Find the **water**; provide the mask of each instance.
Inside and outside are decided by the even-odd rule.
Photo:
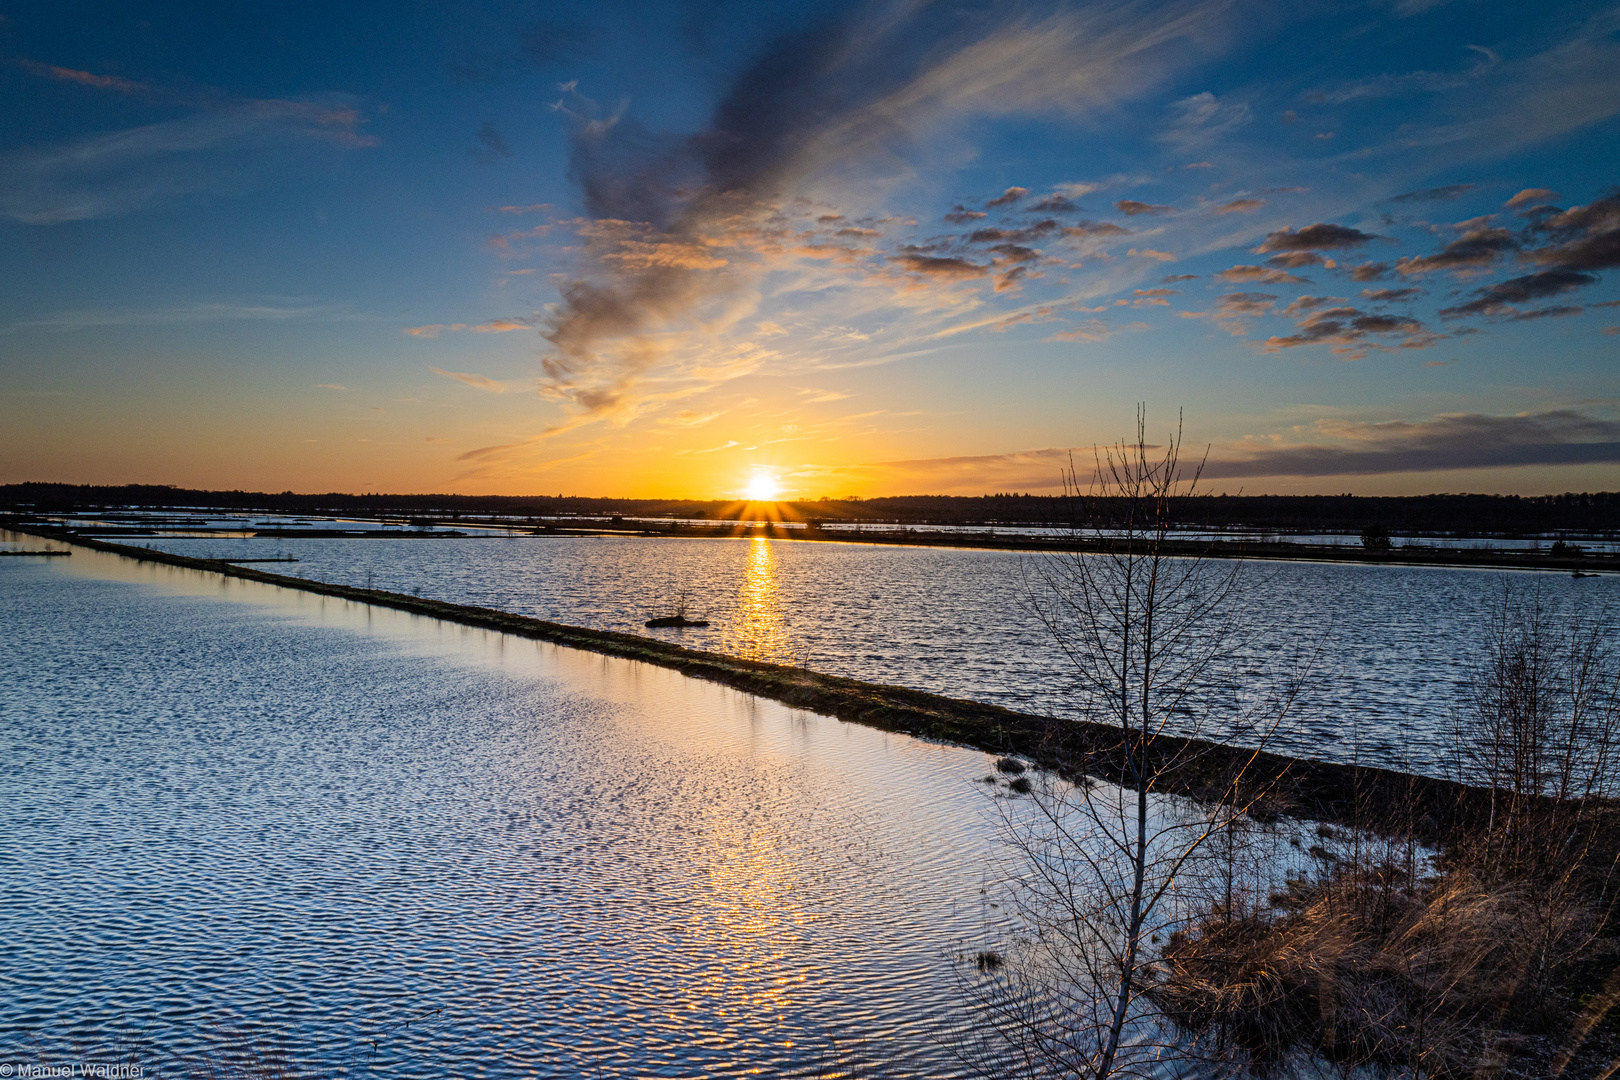
[[[1060,716],[1074,714],[1074,689],[1068,663],[1026,604],[1024,578],[1041,557],[1006,551],[734,539],[551,537],[414,540],[164,539],[152,542],[165,550],[202,557],[254,557],[288,552],[302,561],[267,568],[311,579],[416,594],[578,625],[651,635],[699,648],[811,667],[815,670]],[[1620,609],[1620,574],[1575,580],[1564,574],[1345,563],[1256,561],[1247,565],[1250,606],[1291,645],[1322,648],[1295,719],[1273,745],[1302,756],[1442,773],[1448,756],[1445,727],[1476,651],[1481,623],[1506,582],[1542,589],[1569,609],[1613,620]],[[712,621],[707,630],[647,630],[645,619],[668,612],[682,591],[690,593],[689,612]]]
[[[888,1076],[953,1076],[953,1057],[935,1039],[957,1003],[949,954],[993,932],[993,815],[983,784],[986,755],[844,724],[655,668],[382,609],[76,549],[71,559],[0,559],[0,837],[0,1059],[33,1060],[29,1045],[97,1053],[120,1039],[151,1069],[242,1035],[314,1066],[318,1074],[659,1077],[812,1074],[828,1058]],[[537,541],[447,547],[445,541],[356,541],[318,550],[386,575],[385,588],[430,583],[454,590],[520,565],[566,550]],[[793,565],[793,553],[735,545],[680,550]],[[564,565],[542,562],[523,582],[553,581]],[[614,584],[625,577],[611,560],[592,564]],[[572,545],[577,556],[626,550]]]

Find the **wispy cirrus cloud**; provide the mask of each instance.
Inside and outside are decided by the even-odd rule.
[[[431,366],[428,369],[439,375],[462,383],[473,388],[496,394],[505,393],[508,388],[507,384],[478,374],[450,371]]]
[[[432,339],[444,332],[505,333],[533,329],[533,321],[498,319],[478,324],[459,323],[441,324],[430,324],[414,327],[405,328],[403,332],[414,337]]]
[[[47,146],[12,151],[0,159],[0,214],[27,224],[46,225],[112,216],[186,195],[240,189],[276,166],[296,147],[320,144],[347,149],[375,146],[379,140],[362,132],[363,118],[350,96],[329,95],[299,99],[244,99],[203,87],[169,88],[24,59],[19,66],[38,77],[146,100],[154,104],[195,110],[188,116]]]

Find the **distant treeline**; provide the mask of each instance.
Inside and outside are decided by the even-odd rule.
[[[1229,526],[1283,532],[1352,531],[1375,526],[1394,532],[1489,534],[1535,533],[1556,531],[1609,532],[1620,530],[1620,491],[1537,496],[1439,495],[1401,497],[1327,496],[1204,496],[1173,500],[1172,514],[1180,524],[1202,527]],[[734,501],[615,499],[584,497],[272,493],[194,490],[152,485],[104,486],[26,483],[0,486],[0,508],[40,512],[68,512],[116,507],[191,508],[250,513],[445,516],[493,514],[511,516],[679,517],[721,520],[762,515],[761,507]],[[1081,506],[1062,497],[1007,493],[983,496],[911,496],[781,503],[782,517],[812,520],[912,524],[1067,524],[1084,515]]]

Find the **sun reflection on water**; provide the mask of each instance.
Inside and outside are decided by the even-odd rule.
[[[780,595],[778,561],[771,541],[762,536],[749,539],[735,619],[724,635],[725,643],[723,651],[752,660],[785,663],[791,660],[792,652]]]

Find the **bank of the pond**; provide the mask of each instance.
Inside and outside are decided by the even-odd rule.
[[[1065,776],[1121,781],[1126,768],[1118,730],[1109,726],[1024,713],[992,705],[689,648],[633,634],[574,626],[491,609],[277,574],[216,559],[202,559],[90,538],[36,523],[0,521],[0,527],[103,552],[411,612],[443,620],[653,664],[799,708],[870,727],[1022,758]],[[1440,841],[1452,826],[1489,807],[1489,793],[1444,780],[1385,769],[1318,761],[1198,740],[1162,737],[1154,744],[1166,759],[1179,763],[1161,779],[1164,792],[1206,799],[1219,796],[1240,773],[1250,794],[1261,793],[1262,812],[1365,827],[1396,829]]]

